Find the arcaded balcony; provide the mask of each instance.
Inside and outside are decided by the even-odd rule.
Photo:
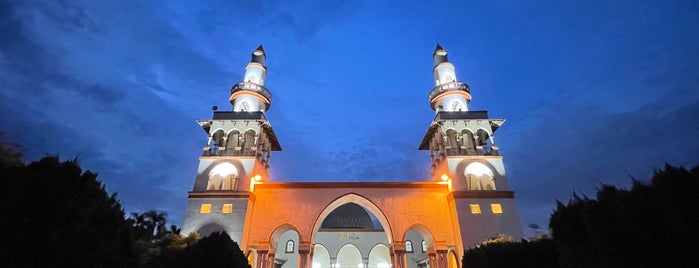
[[[265,87],[261,85],[255,83],[249,82],[239,82],[233,86],[231,90],[231,94],[233,94],[240,91],[251,91],[257,93],[266,98],[268,103],[271,102],[272,98],[271,92]]]
[[[466,83],[458,81],[454,81],[442,84],[435,87],[429,92],[428,97],[431,103],[435,100],[435,98],[443,94],[444,93],[452,91],[462,91],[469,95],[470,97],[470,89],[468,85]]]

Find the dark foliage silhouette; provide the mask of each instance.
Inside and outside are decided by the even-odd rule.
[[[699,226],[694,219],[699,215],[699,168],[695,168],[691,171],[667,165],[664,170],[656,172],[648,185],[635,180],[631,188],[627,190],[608,185],[600,186],[595,199],[574,194],[567,204],[559,203],[549,222],[553,237],[559,242],[561,267],[697,267],[699,263]]]

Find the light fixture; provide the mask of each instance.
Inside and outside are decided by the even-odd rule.
[[[445,174],[444,173],[441,177],[442,182],[443,181],[447,181],[449,180],[449,176]]]
[[[256,181],[260,181],[261,180],[261,176],[258,174],[259,175],[255,175],[254,178]]]

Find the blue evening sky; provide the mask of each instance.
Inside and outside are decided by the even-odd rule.
[[[167,211],[172,222],[179,225],[206,136],[194,119],[211,117],[211,105],[230,110],[227,100],[231,85],[241,80],[252,50],[262,43],[267,53],[268,74],[266,84],[274,96],[268,116],[284,149],[272,155],[272,175],[274,181],[420,181],[429,178],[429,154],[416,150],[434,115],[426,96],[433,85],[431,56],[437,39],[449,53],[449,59],[456,67],[457,79],[469,83],[473,97],[470,110],[488,110],[491,116],[508,120],[494,135],[504,157],[510,185],[515,191],[522,224],[546,226],[556,200],[567,200],[574,191],[590,195],[603,183],[628,186],[632,176],[644,180],[666,163],[693,167],[699,163],[699,1],[227,1],[2,1],[0,5],[0,127],[4,140],[22,144],[29,161],[54,153],[67,160],[78,156],[83,167],[96,171],[109,190],[117,192],[127,211],[142,211],[152,208]]]

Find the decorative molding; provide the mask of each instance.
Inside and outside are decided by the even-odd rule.
[[[250,196],[250,192],[231,191],[227,190],[219,190],[217,191],[195,192],[188,192],[188,198],[247,198]]]
[[[441,182],[260,182],[255,185],[255,189],[268,189],[291,188],[413,188],[448,189],[448,185]]]
[[[504,191],[482,190],[471,190],[469,191],[457,191],[453,192],[454,198],[514,198],[514,191]]]

